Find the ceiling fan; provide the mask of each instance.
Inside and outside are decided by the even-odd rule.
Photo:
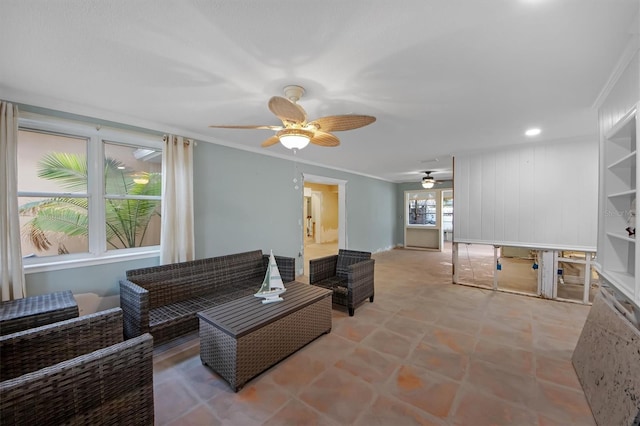
[[[428,189],[433,188],[433,187],[437,181],[431,175],[432,171],[424,171],[423,173],[427,174],[422,179],[421,183],[423,187],[423,188]]]
[[[296,85],[289,85],[284,88],[285,97],[274,96],[268,101],[269,110],[282,121],[282,125],[211,125],[210,128],[244,129],[268,129],[276,131],[276,134],[265,140],[261,146],[268,147],[280,143],[287,148],[296,150],[304,148],[310,143],[321,146],[334,147],[340,145],[340,140],[330,132],[338,131],[353,130],[370,124],[376,121],[376,117],[365,115],[339,115],[327,116],[308,121],[306,112],[297,102],[304,93],[304,88]]]

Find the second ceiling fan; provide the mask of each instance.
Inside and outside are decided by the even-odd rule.
[[[282,125],[211,125],[210,128],[244,129],[268,129],[276,131],[276,134],[267,139],[262,143],[262,147],[268,147],[280,143],[288,149],[302,149],[310,143],[321,146],[334,147],[340,145],[340,140],[330,132],[351,130],[366,126],[376,121],[376,117],[365,115],[336,115],[323,117],[309,121],[306,112],[297,102],[304,93],[304,87],[291,85],[284,88],[285,97],[273,96],[268,103],[269,110],[282,121]]]
[[[433,187],[436,183],[437,182],[435,178],[431,176],[432,171],[426,171],[422,172],[426,174],[427,175],[422,178],[421,183],[423,188],[429,189],[433,188]]]

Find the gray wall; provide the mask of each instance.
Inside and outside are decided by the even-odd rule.
[[[419,180],[415,182],[405,182],[396,185],[396,209],[395,222],[394,241],[396,241],[396,245],[404,245],[404,228],[405,220],[404,216],[405,212],[405,208],[404,201],[405,191],[409,191],[424,190]],[[453,182],[450,180],[443,181],[437,182],[432,189],[453,189]],[[455,211],[455,205],[454,207],[454,213]]]
[[[397,212],[397,206],[395,201],[397,184],[353,174],[299,163],[298,168],[304,173],[347,181],[346,186],[346,247],[350,249],[376,252],[390,249],[398,243],[394,231],[396,225],[395,220]],[[300,228],[300,245],[302,242],[302,228]],[[302,205],[300,201],[300,218],[302,215]]]
[[[397,203],[396,198],[397,184],[325,168],[297,163],[291,161],[199,141],[195,148],[194,165],[194,196],[196,257],[201,258],[257,249],[267,252],[272,249],[275,254],[297,257],[297,269],[302,268],[302,258],[298,256],[302,249],[303,234],[302,229],[303,187],[300,174],[305,173],[346,180],[346,218],[347,248],[376,252],[388,249],[400,243],[396,234]],[[117,305],[118,283],[128,269],[157,265],[159,258],[142,259],[46,272],[26,274],[27,295],[35,295],[69,288],[76,294],[86,293],[99,296],[100,310]],[[298,178],[298,190],[294,189],[293,176]]]
[[[302,268],[303,221],[303,195],[302,174],[306,173],[346,181],[346,220],[347,248],[376,252],[395,246],[396,184],[335,170],[309,165],[212,144],[201,143],[196,147],[194,183],[196,246],[196,257],[201,258],[256,249],[297,258],[297,269]],[[295,176],[297,183],[292,182]]]
[[[196,258],[203,258],[251,250],[260,249],[267,252],[272,249],[275,255],[296,256],[299,250],[297,242],[298,221],[302,216],[302,190],[295,191],[292,180],[294,175],[293,164],[285,160],[208,143],[200,143],[195,147],[194,164],[194,204],[196,239]]]
[[[45,272],[30,273],[26,275],[27,295],[44,294],[61,290],[70,290],[74,293],[92,292],[102,296],[106,296],[118,293],[118,280],[125,277],[125,270],[158,265],[159,257],[145,259],[122,261],[91,266],[78,267]]]

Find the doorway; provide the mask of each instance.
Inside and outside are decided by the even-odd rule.
[[[345,181],[318,176],[304,174],[303,219],[303,247],[304,275],[308,275],[308,260],[338,253],[338,248],[344,248],[346,244],[345,219]]]

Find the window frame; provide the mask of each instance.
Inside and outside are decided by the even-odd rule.
[[[69,195],[76,197],[88,198],[89,208],[89,226],[88,251],[84,253],[76,253],[38,257],[23,258],[24,273],[33,273],[141,259],[160,256],[160,245],[118,249],[108,249],[106,240],[105,211],[106,198],[115,196],[105,194],[104,181],[104,143],[112,143],[163,151],[162,135],[151,132],[147,133],[104,125],[98,122],[94,123],[47,116],[28,112],[20,114],[17,129],[87,139],[87,160],[88,174],[86,194],[73,193]],[[18,196],[51,196],[51,192],[18,191]],[[159,199],[162,204],[162,195],[151,199]],[[134,199],[145,198],[141,196]]]
[[[405,199],[405,227],[410,228],[439,228],[441,225],[440,217],[441,213],[441,202],[438,201],[441,196],[440,190],[430,189],[417,190],[405,191],[406,194]],[[411,201],[416,201],[416,206],[418,200],[429,200],[428,194],[433,194],[433,199],[435,203],[435,213],[429,213],[425,212],[425,215],[432,214],[435,216],[435,221],[432,225],[428,223],[424,224],[414,224],[410,223],[410,218],[411,210],[410,205]],[[412,193],[417,196],[412,197]]]

